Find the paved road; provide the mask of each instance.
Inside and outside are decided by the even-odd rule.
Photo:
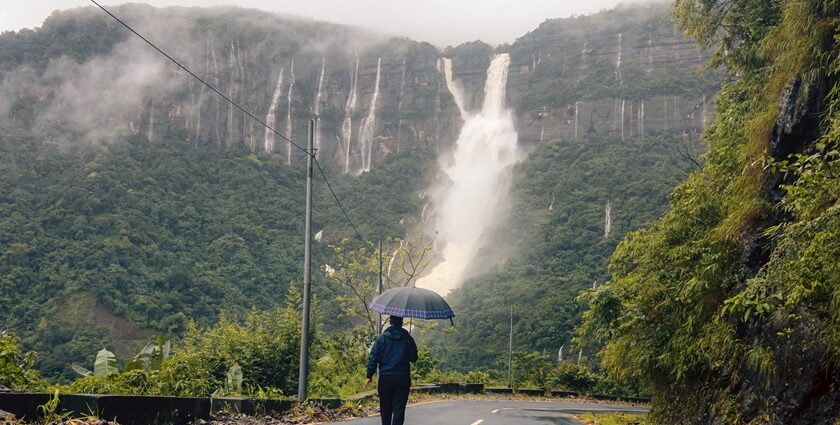
[[[474,401],[460,400],[425,403],[407,408],[406,425],[567,425],[580,424],[571,416],[576,413],[621,412],[646,412],[647,408],[634,406],[588,403],[510,401],[498,400]],[[375,417],[349,421],[341,424],[354,425],[380,425],[379,416]]]

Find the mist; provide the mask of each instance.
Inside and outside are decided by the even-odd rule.
[[[454,2],[446,0],[402,1],[367,0],[344,1],[324,0],[312,0],[304,2],[287,0],[278,1],[260,0],[146,0],[147,4],[158,7],[167,6],[211,6],[232,5],[344,24],[364,27],[388,35],[407,36],[416,40],[431,42],[440,48],[478,39],[494,45],[511,42],[534,28],[545,20],[592,13],[613,7],[621,3],[634,3],[638,1],[600,0],[579,1],[525,0],[514,2],[506,0],[461,0]],[[10,2],[4,5],[4,12],[0,17],[0,31],[37,27],[52,11],[90,5],[86,0],[37,0],[33,2]],[[124,3],[119,1],[103,1],[104,6]]]

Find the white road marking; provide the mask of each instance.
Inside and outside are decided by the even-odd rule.
[[[493,414],[497,414],[499,411],[499,409],[496,409],[490,412]]]
[[[481,424],[484,420],[482,419],[480,419],[470,425],[477,425]]]

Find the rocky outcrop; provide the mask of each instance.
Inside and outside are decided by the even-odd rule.
[[[369,125],[374,165],[402,150],[421,149],[445,152],[456,139],[462,120],[443,79],[440,57],[451,58],[454,78],[464,90],[466,110],[475,110],[482,102],[486,71],[495,49],[479,40],[440,51],[430,44],[404,39],[383,39],[358,29],[322,23],[301,21],[244,9],[159,9],[138,5],[117,6],[116,13],[130,19],[141,33],[154,35],[159,44],[216,89],[261,119],[267,116],[283,134],[304,146],[308,118],[319,113],[319,158],[354,174],[363,168],[360,145],[361,126],[373,96],[377,65],[381,60],[381,78],[376,117]],[[713,112],[714,78],[696,74],[707,60],[697,48],[674,31],[673,24],[663,20],[668,8],[660,5],[625,7],[588,16],[549,20],[511,45],[497,48],[512,54],[507,102],[515,109],[520,143],[526,146],[550,139],[579,140],[592,135],[632,141],[657,132],[699,133]],[[54,31],[93,31],[110,35],[107,44],[77,57],[81,67],[92,66],[102,69],[124,66],[133,71],[117,69],[103,78],[114,78],[115,93],[99,93],[103,96],[126,96],[119,107],[101,110],[119,127],[155,142],[171,137],[188,138],[194,145],[231,149],[265,150],[263,127],[174,65],[150,52],[149,48],[99,17],[100,11],[90,8],[53,14],[39,31],[54,46],[48,46],[47,62],[36,62],[43,70],[34,77],[28,70],[36,61],[0,61],[0,68],[10,70],[6,81],[24,82],[26,87],[38,87],[36,95],[22,94],[19,83],[15,95],[31,98],[45,110],[61,116],[68,86],[78,85],[79,75],[67,73],[59,65],[72,45],[52,36]],[[293,148],[290,156],[280,136],[268,150],[298,162],[304,154]],[[4,42],[12,44],[33,34],[8,34]],[[294,60],[294,73],[277,85],[280,69],[292,70]],[[95,110],[78,101],[74,110]]]

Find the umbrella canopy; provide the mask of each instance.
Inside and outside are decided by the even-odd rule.
[[[450,319],[455,316],[449,305],[440,295],[427,289],[412,287],[401,287],[388,290],[376,297],[370,307],[371,311],[394,316],[425,319]]]

